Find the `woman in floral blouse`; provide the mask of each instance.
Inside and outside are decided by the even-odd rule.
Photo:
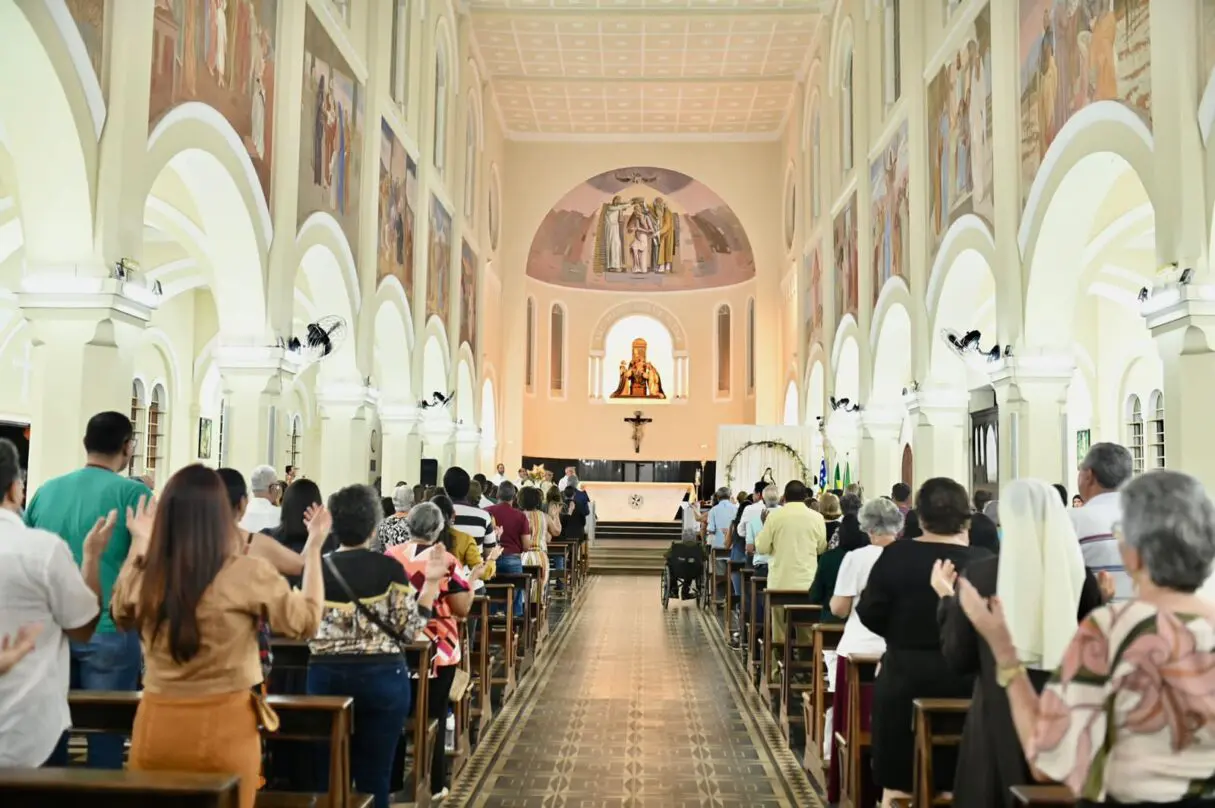
[[[1080,624],[1053,677],[1040,696],[1035,693],[1018,656],[998,598],[984,599],[967,580],[959,581],[960,602],[969,619],[990,646],[997,663],[999,684],[1007,689],[1015,727],[1036,778],[1066,783],[1083,805],[1215,806],[1215,605],[1195,594],[1208,576],[1215,554],[1215,506],[1198,480],[1180,472],[1158,470],[1135,477],[1122,488],[1123,523],[1115,529],[1126,570],[1135,581],[1136,597],[1096,609]]]

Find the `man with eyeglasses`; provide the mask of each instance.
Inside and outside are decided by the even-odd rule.
[[[135,509],[141,497],[151,497],[151,490],[142,481],[125,476],[137,439],[130,417],[118,412],[102,412],[89,419],[84,440],[86,466],[41,484],[30,502],[25,515],[27,526],[56,534],[66,541],[78,566],[83,562],[85,538],[100,518],[115,510],[119,516],[108,546],[100,558],[101,619],[92,638],[86,643],[71,642],[71,682],[73,689],[127,691],[137,689],[141,666],[140,640],[136,632],[118,632],[111,619],[109,608],[112,587],[126,559],[131,539],[124,519],[128,508]],[[123,737],[114,735],[91,735],[88,739],[88,765],[93,768],[122,769],[123,763]]]

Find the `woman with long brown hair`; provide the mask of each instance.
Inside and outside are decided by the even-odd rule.
[[[133,545],[116,583],[111,604],[114,622],[124,630],[138,629],[146,662],[143,696],[136,714],[130,757],[130,769],[235,773],[240,775],[240,808],[252,808],[258,783],[261,754],[259,726],[276,720],[252,690],[263,681],[257,645],[258,619],[265,615],[276,633],[294,639],[310,638],[317,631],[324,597],[320,553],[332,523],[324,507],[309,512],[302,591],[294,590],[267,560],[244,554],[233,527],[234,518],[224,483],[214,470],[192,464],[173,474],[159,499],[126,514]]]

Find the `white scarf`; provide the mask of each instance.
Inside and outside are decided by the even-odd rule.
[[[1054,488],[1040,479],[1015,480],[1001,492],[998,507],[1002,536],[998,572],[997,591],[1019,660],[1030,667],[1051,671],[1057,668],[1077,628],[1077,611],[1085,577],[1085,565],[1073,525]]]

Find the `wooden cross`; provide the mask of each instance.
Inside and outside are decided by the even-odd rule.
[[[623,421],[632,425],[632,438],[635,449],[635,453],[640,453],[640,446],[644,431],[644,425],[652,422],[652,418],[643,417],[642,411],[638,410],[634,412],[633,417],[622,419]]]

